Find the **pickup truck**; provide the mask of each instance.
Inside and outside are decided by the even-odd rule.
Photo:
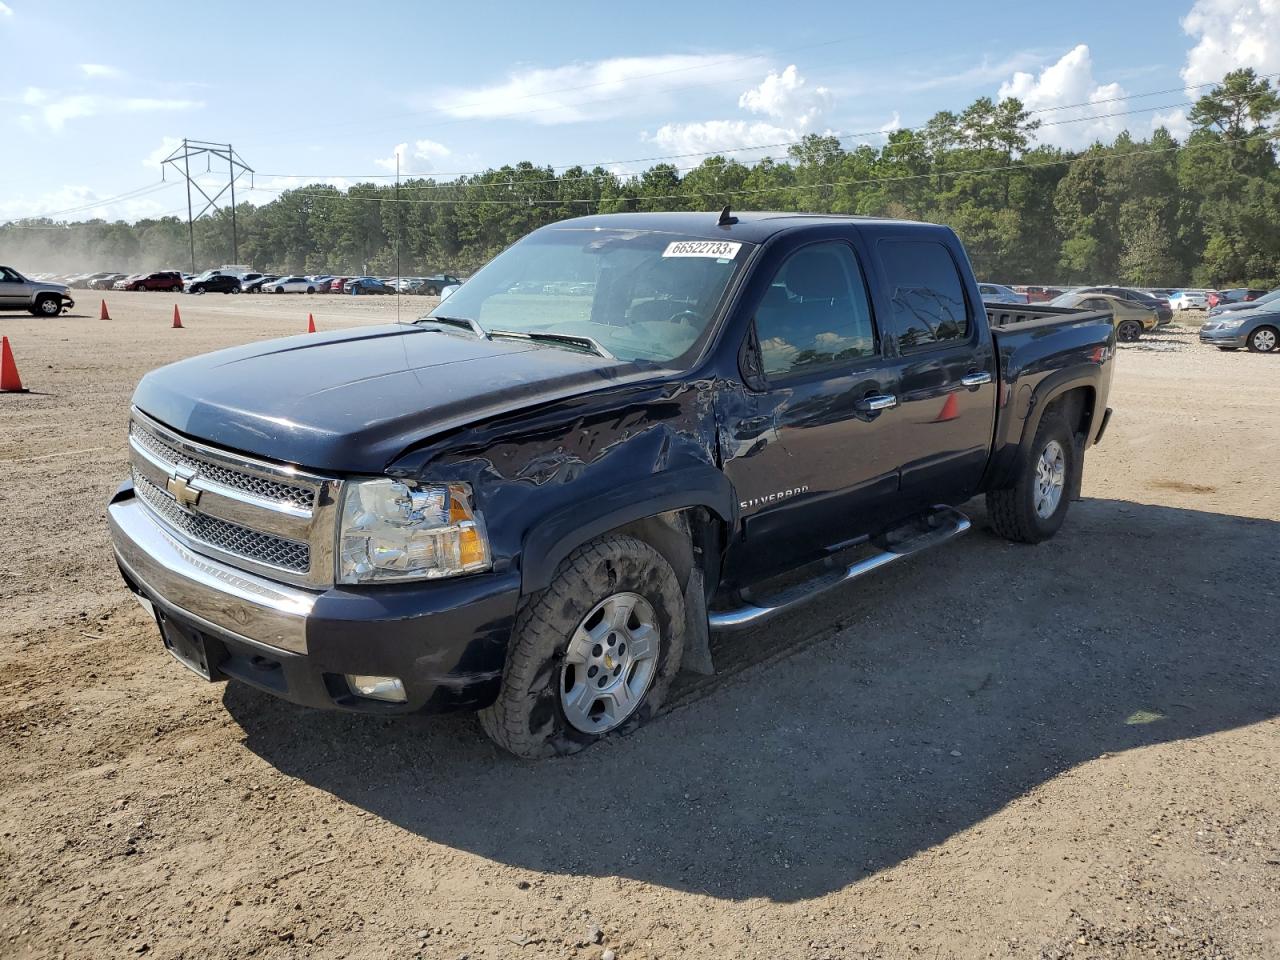
[[[1084,453],[1105,431],[1115,336],[1108,313],[1019,305],[984,306],[963,248],[950,228],[907,221],[724,211],[720,213],[611,214],[568,220],[538,229],[499,255],[431,313],[415,321],[255,343],[181,361],[145,375],[135,390],[129,424],[131,475],[109,502],[110,535],[125,583],[154,615],[168,651],[207,680],[233,679],[301,705],[379,714],[474,709],[497,744],[526,759],[561,755],[635,728],[657,712],[678,670],[713,671],[709,634],[754,626],[813,595],[964,533],[970,522],[956,507],[983,493],[997,534],[1028,545],[1055,535],[1080,487]]]
[[[66,284],[29,280],[16,270],[7,266],[0,266],[0,310],[24,310],[36,316],[56,317],[64,310],[71,310],[76,304]]]

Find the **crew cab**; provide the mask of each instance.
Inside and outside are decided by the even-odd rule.
[[[13,268],[0,265],[0,310],[24,310],[38,316],[55,317],[63,311],[73,309],[75,302],[66,284],[41,281],[29,279]]]
[[[129,425],[131,475],[109,502],[110,535],[125,583],[154,615],[169,652],[206,680],[232,679],[305,706],[383,714],[471,709],[498,744],[525,758],[566,754],[652,718],[680,668],[711,672],[710,631],[750,628],[822,591],[949,540],[971,526],[958,507],[984,493],[994,531],[1012,541],[1033,544],[1055,535],[1080,487],[1084,454],[1106,428],[1115,334],[1109,312],[983,303],[960,241],[946,226],[861,218],[758,213],[604,214],[546,225],[507,249],[419,321],[245,344],[149,372],[135,390]]]

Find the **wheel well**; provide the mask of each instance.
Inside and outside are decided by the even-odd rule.
[[[627,523],[609,532],[630,535],[647,543],[659,552],[671,565],[682,588],[686,587],[690,573],[696,564],[702,572],[707,594],[712,593],[719,579],[721,551],[725,540],[724,522],[704,507],[694,507],[681,510],[671,511]]]
[[[1053,399],[1046,408],[1041,419],[1053,415],[1062,416],[1074,434],[1088,436],[1092,427],[1096,397],[1094,389],[1086,385],[1067,390]]]

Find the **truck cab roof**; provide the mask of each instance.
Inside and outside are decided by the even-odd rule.
[[[910,231],[944,230],[948,228],[922,222],[862,216],[763,211],[734,213],[735,223],[720,225],[718,211],[689,212],[618,213],[594,215],[560,221],[542,229],[636,229],[657,232],[669,232],[709,239],[728,239],[758,244],[784,232],[806,227],[858,224],[884,228],[901,227]]]

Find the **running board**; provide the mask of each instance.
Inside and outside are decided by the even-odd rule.
[[[948,541],[968,531],[972,523],[965,515],[949,507],[937,507],[918,521],[925,526],[903,539],[902,533],[911,529],[902,528],[876,540],[883,547],[880,551],[849,566],[842,571],[835,570],[785,590],[760,603],[748,602],[736,609],[708,611],[708,621],[711,629],[725,631],[737,630],[755,626],[778,613],[811,599],[833,588],[864,576],[895,561]]]

